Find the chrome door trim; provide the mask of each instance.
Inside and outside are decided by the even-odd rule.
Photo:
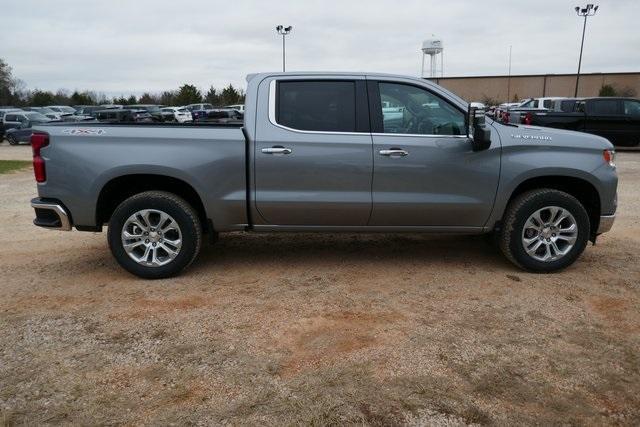
[[[391,136],[408,137],[414,137],[445,138],[463,138],[472,139],[467,135],[450,135],[428,134],[415,134],[393,133],[372,133],[372,136],[382,136],[387,137]]]
[[[276,118],[276,85],[278,80],[286,80],[284,79],[273,79],[269,84],[269,99],[268,106],[269,104],[268,114],[269,122],[273,125],[282,129],[293,132],[307,134],[317,134],[340,135],[367,135],[367,132],[348,132],[326,131],[319,131],[301,130],[285,126],[277,123]]]

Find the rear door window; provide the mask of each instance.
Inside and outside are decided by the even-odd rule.
[[[355,81],[280,81],[277,85],[276,108],[276,123],[293,129],[309,131],[349,132],[356,132],[356,110]]]
[[[640,101],[634,100],[625,100],[623,101],[624,113],[625,115],[635,117],[640,117]]]
[[[7,114],[5,117],[5,121],[10,122],[14,122],[18,121],[17,116],[13,114]]]
[[[587,101],[587,111],[589,114],[600,115],[613,115],[618,114],[618,107],[619,103],[618,100],[595,99]]]

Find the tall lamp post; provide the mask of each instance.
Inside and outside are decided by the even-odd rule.
[[[574,97],[577,97],[578,93],[578,89],[580,74],[581,64],[583,49],[585,34],[587,19],[587,17],[595,15],[597,11],[599,6],[591,4],[587,4],[584,8],[577,6],[575,8],[577,15],[584,17],[584,21],[583,28],[581,45],[579,59],[575,90]]]
[[[286,71],[285,62],[285,38],[291,31],[293,26],[289,26],[285,27],[282,25],[278,25],[276,28],[277,33],[282,36],[282,68],[284,73]]]

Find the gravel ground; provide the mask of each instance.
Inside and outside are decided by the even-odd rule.
[[[0,176],[0,242],[0,424],[251,424],[272,425],[357,423],[383,425],[541,424],[639,425],[640,413],[640,152],[619,155],[619,215],[613,230],[591,246],[574,266],[556,275],[532,275],[515,269],[482,238],[409,235],[359,235],[225,234],[215,246],[205,247],[196,263],[179,278],[151,282],[139,280],[118,267],[108,251],[104,233],[54,232],[34,228],[28,202],[36,190],[30,170]],[[10,147],[0,146],[0,158],[29,158],[29,147]]]

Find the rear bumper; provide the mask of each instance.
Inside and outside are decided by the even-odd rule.
[[[597,233],[598,234],[604,233],[610,231],[612,227],[615,220],[616,215],[614,214],[612,215],[605,215],[601,216]]]
[[[34,225],[49,229],[52,229],[64,231],[71,231],[72,225],[70,215],[62,203],[54,199],[35,198],[31,200],[31,205],[35,211],[36,217],[33,221]]]

